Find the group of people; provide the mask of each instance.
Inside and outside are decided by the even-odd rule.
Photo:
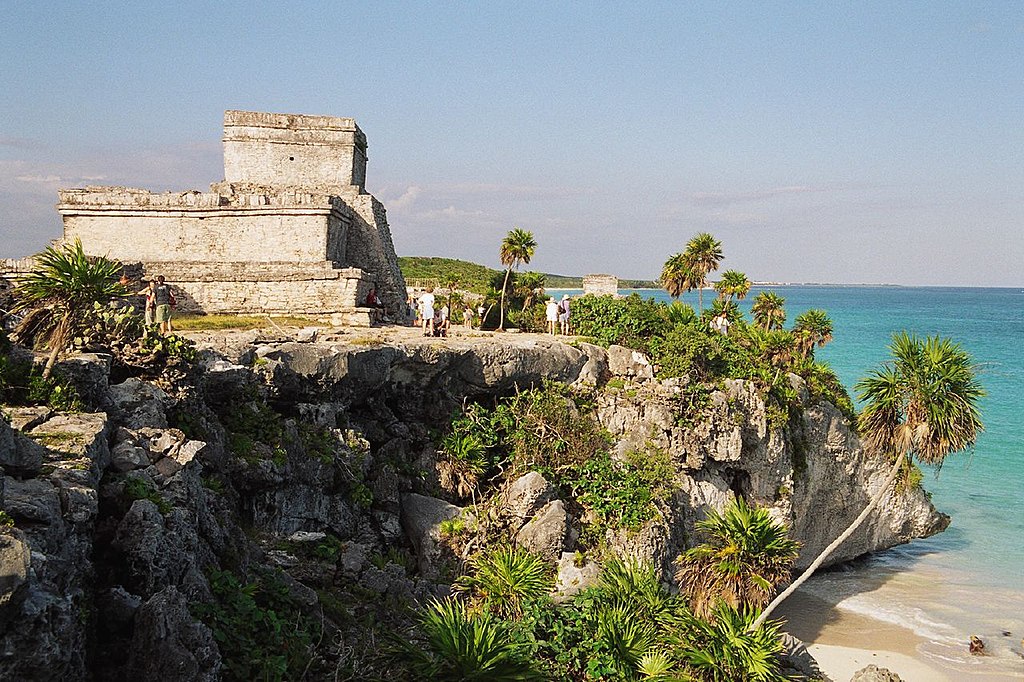
[[[447,304],[437,308],[433,287],[428,287],[416,302],[415,311],[420,323],[422,331],[424,336],[433,336],[446,337],[450,328],[450,311]],[[412,304],[412,297],[410,297],[410,307]]]
[[[159,275],[154,279],[148,280],[147,287],[137,293],[137,295],[146,296],[144,317],[147,329],[155,324],[159,325],[160,333],[167,334],[173,330],[171,320],[173,310],[177,307],[177,302],[171,287],[167,284],[163,275]]]
[[[555,297],[550,297],[546,304],[546,317],[549,334],[556,334],[556,324],[562,335],[568,335],[570,332],[570,301],[568,295],[563,295],[560,301],[556,301]]]

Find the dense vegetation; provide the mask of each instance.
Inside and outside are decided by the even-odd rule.
[[[405,279],[437,281],[438,285],[444,287],[451,282],[457,282],[458,288],[482,295],[487,293],[488,289],[494,285],[495,277],[501,275],[502,271],[467,261],[457,259],[434,257],[403,256],[398,258],[399,266]],[[582,289],[582,276],[571,276],[547,273],[541,273],[544,279],[544,286],[553,289]],[[650,280],[641,280],[619,279],[619,288],[656,288],[658,283]]]

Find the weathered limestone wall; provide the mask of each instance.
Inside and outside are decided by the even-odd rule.
[[[60,192],[59,212],[64,216],[65,239],[80,238],[89,253],[125,261],[155,262],[187,258],[200,262],[248,261],[261,262],[274,261],[321,262],[330,251],[331,259],[343,264],[345,237],[350,212],[344,205],[325,196],[310,195],[302,202],[273,195],[241,195],[229,203],[226,197],[215,194],[152,194],[142,191],[128,193],[87,190],[65,190]]]
[[[337,188],[354,185],[361,188],[365,183],[366,153],[366,137],[351,118],[237,111],[226,111],[224,119],[224,149],[225,181],[230,182],[250,182],[268,185],[284,186],[295,185],[311,187],[319,186]]]
[[[245,262],[203,263],[178,261],[146,264],[145,274],[146,278],[163,275],[175,290],[179,309],[184,312],[201,311],[209,313],[243,313],[257,311],[272,314],[296,314],[329,317],[338,313],[352,313],[364,301],[374,280],[359,268],[335,268],[331,262],[299,265],[291,262],[250,263]]]
[[[600,274],[591,274],[583,277],[583,291],[584,295],[590,294],[599,296],[604,295],[609,295],[616,296],[618,293],[618,278],[612,275]]]
[[[400,310],[406,300],[406,285],[397,261],[384,205],[371,195],[359,192],[352,187],[341,196],[353,210],[353,218],[349,228],[348,251],[347,256],[351,262],[370,272],[375,280],[378,296],[387,309],[393,311]]]

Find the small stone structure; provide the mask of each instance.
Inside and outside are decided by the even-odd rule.
[[[162,274],[177,289],[180,309],[213,313],[301,314],[327,318],[338,324],[370,324],[373,311],[360,305],[374,286],[387,311],[396,317],[405,305],[405,285],[396,257],[384,206],[365,190],[366,138],[352,118],[229,111],[224,115],[224,181],[212,184],[209,192],[160,193],[122,187],[91,187],[60,190],[57,208],[63,219],[65,240],[80,238],[87,254],[105,256],[125,263],[142,262],[146,277]]]
[[[583,294],[586,295],[590,294],[600,296],[605,295],[618,296],[618,280],[616,276],[604,274],[590,274],[583,277]]]

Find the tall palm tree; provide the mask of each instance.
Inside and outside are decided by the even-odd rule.
[[[798,316],[794,323],[793,334],[797,341],[798,348],[804,358],[810,357],[815,346],[822,347],[832,340],[832,323],[825,310],[811,309]]]
[[[752,627],[756,628],[765,621],[773,610],[793,592],[861,525],[888,492],[902,469],[914,460],[940,467],[947,456],[972,447],[983,428],[977,403],[985,393],[976,378],[976,368],[969,354],[959,345],[948,339],[937,337],[920,338],[904,332],[894,336],[890,349],[893,360],[857,383],[856,389],[865,405],[859,416],[860,432],[869,451],[894,460],[891,469],[865,509],[838,538],[823,550],[804,572],[766,607]]]
[[[695,278],[687,262],[683,253],[676,253],[669,257],[663,267],[660,280],[662,285],[673,299],[676,299],[684,293],[691,291],[695,288]]]
[[[544,295],[545,274],[536,272],[531,271],[522,273],[518,282],[519,288],[524,294],[524,302],[522,310],[525,312],[534,302],[539,297]]]
[[[42,377],[49,378],[59,355],[88,322],[94,313],[94,303],[103,303],[126,293],[125,287],[119,283],[120,265],[103,257],[92,258],[85,255],[80,239],[73,242],[49,246],[35,258],[36,267],[18,281],[14,294],[16,299],[14,312],[28,312],[17,330],[19,337],[27,335],[41,339],[50,352]]]
[[[499,329],[504,329],[505,307],[505,299],[509,278],[513,270],[521,264],[529,264],[537,246],[532,232],[517,228],[513,228],[506,236],[501,245],[499,255],[501,263],[506,266],[507,270],[501,292],[500,318]]]
[[[785,299],[774,292],[768,291],[762,291],[755,298],[751,310],[755,323],[766,331],[774,329],[781,329],[786,319],[786,314],[784,308]]]
[[[774,520],[766,509],[748,506],[744,498],[737,498],[720,513],[712,508],[705,519],[696,525],[706,536],[705,542],[689,550],[679,558],[676,579],[697,615],[703,617],[710,615],[720,600],[735,609],[749,605],[762,606],[768,602],[777,587],[788,580],[800,545],[789,538],[787,528]]]
[[[722,273],[721,279],[715,283],[714,287],[727,304],[734,297],[738,300],[742,300],[748,294],[752,284],[744,273],[734,270],[729,270]]]
[[[702,297],[702,292],[707,283],[707,276],[712,272],[718,269],[720,262],[723,258],[722,244],[709,233],[699,233],[688,241],[683,257],[688,269],[692,272],[695,282],[695,286],[698,290],[700,311],[703,312]]]

